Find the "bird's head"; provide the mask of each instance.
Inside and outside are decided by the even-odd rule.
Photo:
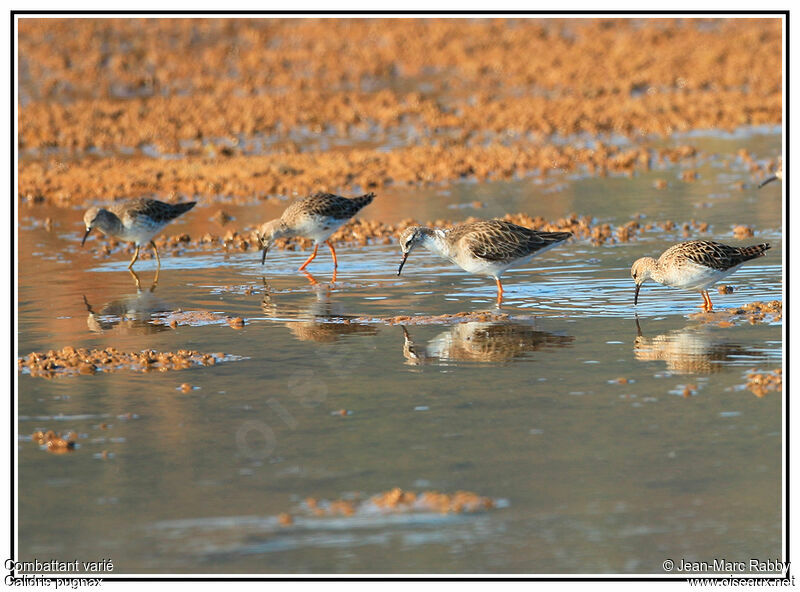
[[[288,234],[288,229],[281,219],[276,219],[265,223],[260,226],[257,232],[262,252],[262,264],[264,264],[267,254],[276,239],[280,238]]]
[[[634,304],[638,304],[638,297],[641,286],[646,280],[651,278],[653,269],[655,265],[655,260],[651,257],[643,257],[634,262],[631,268],[631,276],[635,284],[635,291]]]
[[[114,215],[110,212],[104,209],[96,207],[91,207],[85,212],[83,220],[86,230],[80,246],[83,246],[91,231],[96,227],[103,231],[109,228],[113,225],[113,219]]]
[[[411,226],[402,232],[399,238],[399,242],[403,256],[401,263],[398,270],[398,276],[399,276],[411,251],[418,245],[422,243],[427,235],[425,227],[417,226]]]

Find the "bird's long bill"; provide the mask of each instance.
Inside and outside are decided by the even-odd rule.
[[[761,188],[773,181],[777,181],[777,176],[772,176],[766,179],[761,183],[759,184],[758,188]]]
[[[634,305],[637,305],[638,303],[639,292],[642,284],[636,284],[635,291],[634,301]]]
[[[407,260],[408,256],[409,253],[405,253],[404,252],[403,257],[397,273],[398,277],[401,273],[402,269],[405,264]]]
[[[81,243],[81,246],[83,246],[92,229],[91,227],[87,229]]]

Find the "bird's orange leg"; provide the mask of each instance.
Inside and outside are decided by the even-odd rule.
[[[327,244],[331,252],[332,257],[334,264],[334,271],[338,266],[337,259],[335,250],[333,244],[329,241],[331,240],[326,240],[326,244]]]
[[[312,260],[316,257],[318,249],[318,245],[315,244],[314,250],[313,252],[307,260],[303,263],[299,269],[299,271],[303,271]]]
[[[701,294],[702,294],[704,301],[704,305],[703,307],[707,313],[713,309],[713,305],[711,301],[710,296],[707,291],[703,290]]]
[[[497,301],[498,305],[502,302],[503,296],[503,290],[502,285],[499,279],[500,278],[496,278],[497,290],[498,288],[497,297]]]

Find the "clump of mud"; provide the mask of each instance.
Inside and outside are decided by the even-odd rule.
[[[152,319],[151,323],[155,325],[166,325],[174,329],[180,326],[191,326],[193,327],[217,324],[221,325],[226,324],[235,329],[240,329],[244,327],[245,321],[240,317],[232,317],[223,313],[212,312],[204,310],[190,311],[177,310],[164,315]]]
[[[65,454],[74,451],[76,447],[76,443],[78,436],[75,432],[70,432],[65,434],[57,433],[52,430],[33,432],[32,437],[33,441],[49,452],[55,454]]]
[[[762,373],[751,371],[747,376],[747,382],[745,386],[755,395],[760,398],[764,397],[769,391],[782,391],[782,368],[776,368],[772,372]]]
[[[144,372],[158,371],[162,372],[197,367],[211,366],[221,362],[231,361],[238,358],[221,353],[203,353],[191,350],[179,350],[175,352],[159,352],[155,350],[144,350],[140,352],[121,352],[112,347],[97,349],[76,348],[67,346],[60,350],[50,350],[46,352],[34,352],[18,359],[19,369],[32,375],[47,378],[114,372],[125,370]]]
[[[490,311],[483,312],[461,312],[453,314],[431,315],[417,315],[413,316],[405,315],[401,315],[390,317],[357,317],[349,319],[352,322],[369,322],[373,323],[377,322],[384,323],[388,325],[443,325],[473,322],[499,322],[508,321],[510,317],[508,313],[497,313]]]
[[[307,498],[300,507],[299,513],[316,517],[353,516],[378,512],[385,513],[409,513],[432,512],[444,514],[458,514],[479,512],[497,508],[497,501],[468,491],[460,491],[450,494],[434,491],[414,492],[396,488],[377,494],[365,500],[352,499],[318,500],[312,497]],[[279,516],[280,523],[287,526],[293,523],[291,515],[284,513]]]
[[[782,321],[782,302],[777,300],[766,302],[756,301],[737,308],[732,308],[721,310],[713,310],[709,312],[701,312],[690,314],[689,317],[704,323],[716,323],[724,327],[728,327],[733,326],[733,322],[739,320],[745,320],[751,324],[778,322]]]
[[[167,200],[176,195],[187,195],[202,202],[213,203],[223,196],[234,203],[251,203],[254,197],[264,199],[277,195],[308,194],[317,191],[339,191],[343,188],[378,189],[389,186],[431,186],[471,178],[479,180],[509,180],[537,172],[544,178],[549,170],[586,172],[591,175],[614,173],[633,175],[636,170],[648,171],[650,162],[694,159],[697,150],[690,146],[652,150],[642,147],[624,148],[613,146],[589,149],[569,146],[505,145],[457,145],[404,146],[391,151],[356,149],[345,151],[250,156],[222,161],[192,157],[180,160],[131,159],[122,168],[116,159],[81,159],[64,168],[55,162],[27,159],[20,170],[19,196],[29,204],[50,203],[61,206],[75,206],[102,195],[117,199],[154,195]],[[293,174],[285,173],[287,165]]]

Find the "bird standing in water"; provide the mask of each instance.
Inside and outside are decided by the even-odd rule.
[[[434,229],[422,226],[414,226],[405,230],[399,239],[403,257],[397,274],[400,274],[411,251],[418,245],[422,245],[429,250],[451,261],[469,273],[493,277],[497,285],[497,299],[498,305],[502,302],[503,292],[500,276],[509,268],[527,263],[532,258],[562,243],[573,235],[569,232],[549,232],[537,231],[502,220],[495,219],[461,224],[449,229]]]
[[[262,248],[262,266],[265,261],[267,253],[276,239],[291,236],[303,236],[313,239],[315,243],[313,252],[305,262],[300,266],[299,271],[304,270],[311,261],[316,257],[319,245],[325,243],[330,248],[335,270],[338,265],[335,249],[328,238],[333,234],[359,211],[374,200],[375,194],[371,193],[356,198],[347,198],[328,193],[319,193],[294,201],[279,218],[265,223],[258,229]]]
[[[715,283],[733,273],[746,261],[763,256],[770,247],[769,243],[765,243],[746,247],[735,247],[708,240],[696,240],[676,244],[665,251],[657,260],[651,257],[644,257],[637,260],[631,268],[631,274],[636,286],[635,290],[634,305],[638,304],[638,297],[641,286],[648,278],[664,285],[688,290],[699,291],[704,299],[703,308],[707,311],[712,310],[713,306],[707,289]]]
[[[759,184],[758,188],[761,188],[773,181],[779,180],[782,181],[783,174],[782,173],[782,162],[780,162],[774,174],[767,178]]]
[[[151,199],[137,198],[104,208],[93,207],[87,210],[84,216],[86,231],[81,244],[82,247],[91,232],[95,227],[104,234],[122,241],[133,242],[135,246],[135,251],[132,259],[128,266],[129,271],[138,258],[140,247],[149,243],[154,252],[160,270],[160,258],[155,244],[152,239],[172,220],[193,208],[197,202],[190,202],[171,204]]]

